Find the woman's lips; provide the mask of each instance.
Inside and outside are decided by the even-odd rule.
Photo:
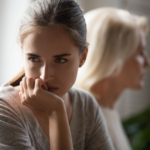
[[[55,87],[50,87],[49,86],[48,91],[53,92],[57,90],[59,88]]]

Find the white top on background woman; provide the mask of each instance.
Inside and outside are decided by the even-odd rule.
[[[144,85],[144,79],[145,69],[149,64],[148,57],[145,50],[146,42],[145,38],[146,36],[148,27],[147,26],[146,18],[137,16],[131,14],[127,11],[119,9],[113,8],[99,8],[86,13],[85,18],[87,25],[87,39],[89,43],[89,50],[86,62],[79,72],[77,79],[76,86],[77,86],[92,93],[101,107],[105,118],[112,141],[116,150],[127,150],[131,149],[128,141],[124,133],[119,116],[117,112],[114,108],[114,106],[118,98],[123,91],[128,88],[135,89],[141,89]]]
[[[86,26],[82,11],[77,3],[73,0],[35,0],[29,7],[22,18],[18,38],[22,51],[24,66],[23,70],[13,79],[8,83],[1,86],[0,91],[0,149],[7,150],[74,150],[114,150],[108,134],[102,114],[93,97],[88,93],[82,90],[71,88],[75,81],[79,66],[82,66],[85,60],[87,52],[86,33]]]

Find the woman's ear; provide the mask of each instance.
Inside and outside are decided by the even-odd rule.
[[[79,67],[80,67],[85,63],[87,56],[88,52],[88,48],[85,48],[80,57],[80,62]]]

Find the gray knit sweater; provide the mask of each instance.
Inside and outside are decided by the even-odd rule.
[[[11,85],[5,84],[0,87],[0,150],[50,150],[50,143],[48,139],[43,132],[37,120],[30,109],[23,105],[21,103],[19,95]],[[93,97],[88,93],[82,90],[77,89],[73,87],[69,92],[72,101],[73,107],[73,112],[71,121],[70,126],[72,137],[73,142],[74,150],[113,150],[113,147],[109,137],[103,117],[100,109],[97,103]]]

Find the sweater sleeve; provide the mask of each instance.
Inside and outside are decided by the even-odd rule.
[[[90,119],[92,123],[92,129],[90,133],[90,136],[87,142],[86,149],[87,150],[114,150],[114,148],[110,138],[109,134],[107,130],[106,124],[101,110],[99,106],[93,96],[90,106],[91,107],[90,111],[91,109],[90,115],[89,115],[91,119]]]
[[[26,130],[26,129],[25,125],[21,119],[20,120],[19,114],[17,114],[14,108],[6,101],[4,99],[0,99],[0,150],[35,150],[33,146],[31,145],[31,141],[29,136]]]

